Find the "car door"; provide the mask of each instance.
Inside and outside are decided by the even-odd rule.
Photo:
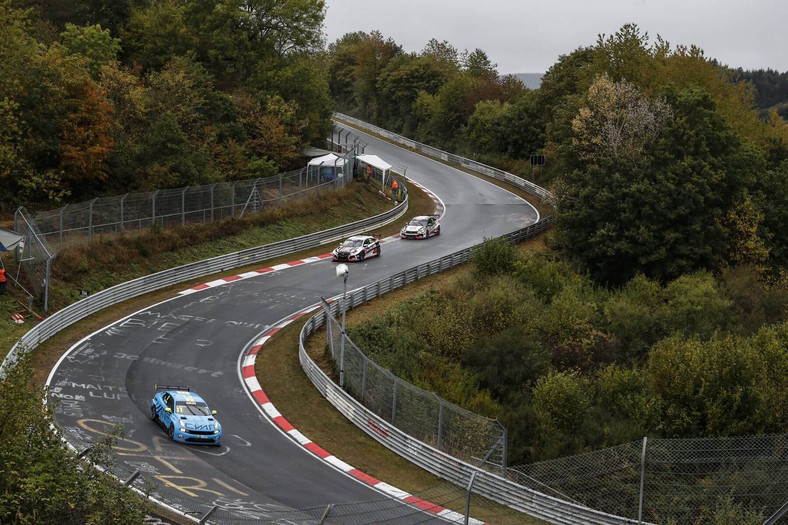
[[[168,426],[171,420],[172,412],[166,412],[166,408],[168,408],[172,411],[174,410],[174,399],[169,393],[165,393],[162,397],[163,406],[159,407],[160,410],[159,415],[161,420],[167,423]]]
[[[364,252],[367,254],[371,253],[373,246],[373,242],[371,238],[366,238],[363,244],[364,248]]]
[[[429,218],[427,224],[427,233],[428,235],[432,235],[434,233],[435,227],[436,222],[434,218]]]

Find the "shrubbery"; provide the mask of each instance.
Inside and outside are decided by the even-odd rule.
[[[666,437],[693,437],[778,432],[788,429],[788,395],[780,380],[788,375],[788,311],[784,286],[759,284],[756,292],[748,293],[735,283],[757,281],[755,269],[737,268],[716,277],[704,271],[686,275],[664,285],[639,275],[615,291],[599,287],[550,254],[525,259],[507,244],[487,241],[475,257],[473,269],[444,289],[433,289],[352,330],[351,337],[371,358],[409,381],[490,417],[500,417],[509,428],[511,464],[582,452],[638,439],[645,434]]]

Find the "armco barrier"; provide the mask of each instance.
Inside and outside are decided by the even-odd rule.
[[[376,126],[372,125],[350,116],[335,112],[335,118],[342,120],[362,129],[372,132],[396,143],[434,158],[463,167],[480,174],[494,178],[514,186],[542,199],[550,204],[555,206],[555,198],[551,192],[522,178],[504,171],[415,141]]]
[[[390,210],[370,218],[318,232],[185,265],[138,278],[112,287],[89,296],[55,313],[34,327],[17,342],[0,365],[0,378],[4,377],[3,369],[15,361],[17,352],[22,348],[31,349],[72,324],[104,308],[141,295],[196,278],[222,272],[231,269],[258,263],[269,259],[294,253],[341,239],[347,236],[385,225],[397,220],[407,211],[409,201],[405,200]]]
[[[399,455],[430,472],[461,486],[466,486],[475,472],[474,492],[519,511],[555,524],[593,524],[604,525],[633,524],[639,521],[602,512],[541,493],[461,461],[411,437],[367,409],[332,381],[310,358],[305,349],[305,339],[326,322],[323,310],[309,319],[302,329],[299,341],[299,360],[304,371],[322,395],[338,410],[371,437]],[[336,114],[338,118],[432,157],[461,166],[515,186],[554,205],[556,200],[550,192],[530,182],[511,174],[414,141],[346,115]],[[419,279],[454,267],[469,261],[480,244],[406,270],[367,286],[354,290],[347,295],[347,309],[352,308]],[[547,230],[553,219],[548,216],[536,223],[501,237],[512,242],[519,242]],[[338,314],[339,302],[331,304],[332,315]]]
[[[477,474],[473,487],[475,493],[522,512],[555,524],[586,524],[613,525],[639,523],[635,520],[609,514],[543,494],[466,463],[413,438],[370,411],[331,380],[311,359],[306,350],[305,341],[314,331],[325,323],[325,314],[322,310],[307,321],[300,334],[299,345],[299,358],[302,368],[321,394],[339,411],[366,433],[391,450],[428,471],[461,486],[467,486],[472,474]],[[347,294],[347,308],[350,309],[426,276],[438,273],[469,261],[480,245],[472,247],[411,268],[361,288],[352,291]],[[548,229],[551,221],[549,217],[532,225],[501,237],[513,242],[524,240]],[[331,304],[331,315],[339,316],[339,301]]]

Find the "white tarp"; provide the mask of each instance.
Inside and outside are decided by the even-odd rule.
[[[376,155],[367,154],[369,155],[361,155],[356,157],[358,161],[365,163],[379,169],[385,173],[393,167]]]
[[[24,238],[24,236],[10,230],[0,228],[0,251],[12,251]]]
[[[331,166],[342,167],[345,163],[345,159],[338,156],[330,152],[329,154],[314,158],[307,163],[311,166]]]

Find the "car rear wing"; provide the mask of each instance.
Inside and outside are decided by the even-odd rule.
[[[156,384],[155,387],[156,390],[169,390],[186,391],[190,391],[190,388],[188,386],[168,385],[162,385]]]

